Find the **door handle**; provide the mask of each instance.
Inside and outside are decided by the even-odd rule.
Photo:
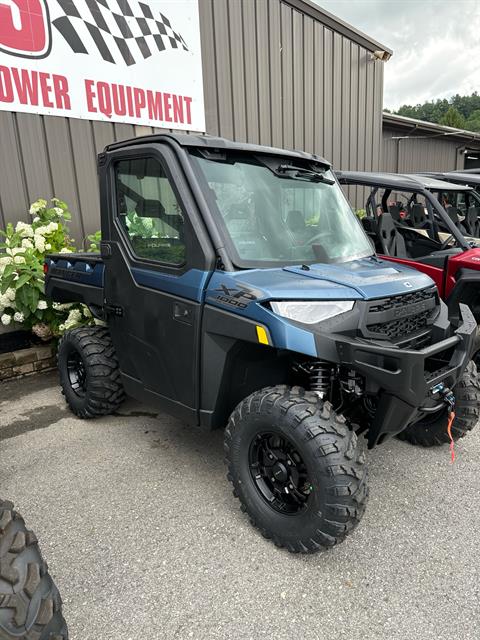
[[[173,316],[175,320],[188,324],[192,324],[192,314],[191,310],[187,305],[180,303],[174,303],[174,309]]]

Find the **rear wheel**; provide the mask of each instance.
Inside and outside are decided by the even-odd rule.
[[[329,403],[321,401],[317,396],[298,387],[277,386],[256,392],[239,404],[231,416],[225,433],[225,448],[228,476],[234,487],[234,495],[240,499],[242,509],[249,515],[252,524],[277,545],[293,552],[311,553],[333,545],[342,540],[359,522],[363,514],[368,496],[367,475],[363,454],[358,450],[356,433],[350,431],[343,417],[334,413]]]
[[[22,517],[14,511],[12,503],[0,500],[0,640],[67,640],[68,634],[67,627],[61,611],[62,602],[58,591],[49,574],[47,565],[42,558],[35,535],[26,528]]]
[[[451,431],[453,440],[457,440],[465,435],[474,428],[480,417],[479,409],[480,405],[480,384],[475,363],[470,361],[453,391],[455,395],[455,418],[453,422]],[[427,447],[442,445],[450,441],[447,429],[449,414],[449,410],[447,406],[436,413],[428,415],[417,422],[410,425],[396,437],[412,444]]]
[[[82,418],[90,418],[113,413],[120,405],[125,397],[121,381],[118,363],[113,345],[107,327],[81,327],[66,332],[60,342],[58,352],[58,365],[62,390],[68,404],[73,413]]]

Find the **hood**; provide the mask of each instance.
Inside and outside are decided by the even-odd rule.
[[[419,290],[434,284],[430,277],[406,266],[374,258],[365,258],[339,264],[315,264],[306,269],[298,266],[270,269],[245,270],[232,273],[215,272],[210,281],[207,293],[207,299],[212,297],[213,292],[222,291],[222,283],[226,289],[230,287],[248,290],[258,301],[273,299],[333,299],[348,300],[381,298]]]

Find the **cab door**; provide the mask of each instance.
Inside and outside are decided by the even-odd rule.
[[[107,154],[107,167],[101,171],[107,180],[99,180],[106,189],[102,195],[102,206],[107,207],[109,215],[104,217],[102,252],[105,260],[105,305],[109,326],[119,361],[123,381],[128,394],[144,401],[160,405],[183,419],[197,421],[199,389],[199,339],[203,293],[213,268],[214,254],[199,215],[172,151],[158,143],[150,147],[138,146]]]

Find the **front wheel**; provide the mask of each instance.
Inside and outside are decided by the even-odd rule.
[[[480,384],[475,363],[470,361],[453,391],[455,396],[455,418],[452,425],[451,432],[453,440],[457,440],[464,436],[475,427],[479,419],[480,395]],[[397,436],[400,440],[404,440],[416,445],[427,447],[442,445],[450,441],[447,429],[449,414],[449,410],[447,406],[436,413],[426,416],[417,422],[410,425]]]
[[[243,512],[247,512],[253,525],[280,547],[285,547],[291,552],[312,553],[333,545],[342,540],[359,522],[364,512],[368,495],[367,474],[363,453],[358,450],[356,434],[349,429],[343,416],[335,414],[330,404],[322,401],[314,394],[297,387],[277,386],[255,392],[239,404],[231,416],[225,433],[225,448],[228,476],[234,487],[234,495],[239,498]]]

